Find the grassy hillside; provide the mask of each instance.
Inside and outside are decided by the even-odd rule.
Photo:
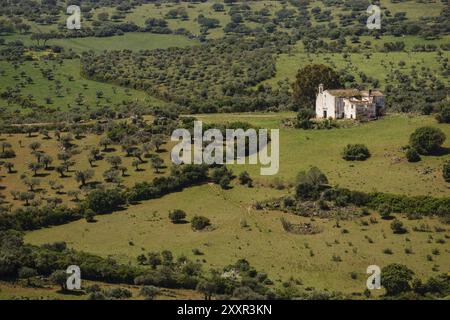
[[[47,42],[48,45],[55,45],[60,46],[68,50],[72,50],[78,53],[85,51],[93,51],[97,53],[101,53],[105,50],[118,50],[129,49],[138,51],[139,50],[149,50],[161,48],[162,49],[172,47],[183,47],[198,44],[197,40],[189,39],[185,36],[177,35],[166,35],[147,33],[135,32],[131,32],[120,36],[104,37],[105,38],[94,37],[59,39],[52,39]],[[36,43],[31,40],[30,35],[10,35],[8,36],[0,36],[0,39],[5,39],[6,41],[19,40],[28,45],[35,45]]]
[[[65,111],[77,107],[87,111],[92,110],[99,106],[107,105],[115,105],[123,100],[130,101],[136,101],[159,104],[162,102],[145,94],[144,92],[130,89],[126,89],[116,86],[83,79],[80,75],[80,63],[79,59],[73,59],[71,60],[63,60],[62,65],[55,61],[27,62],[15,68],[9,63],[1,61],[0,68],[3,72],[0,82],[0,86],[4,89],[8,87],[14,87],[15,84],[20,86],[22,95],[26,96],[32,95],[33,99],[37,104],[49,107],[56,110]],[[42,70],[50,70],[53,76],[51,80],[41,72]],[[79,106],[75,101],[80,93],[83,97],[83,105]],[[4,100],[0,100],[0,104],[9,108],[13,108]],[[97,92],[102,92],[102,97],[97,99]],[[25,77],[31,77],[32,83],[26,81]],[[21,107],[15,106],[18,110],[23,111]],[[59,81],[60,88],[58,93],[57,86]]]
[[[333,68],[339,70],[343,69],[349,72],[360,81],[359,73],[362,72],[380,82],[380,88],[384,88],[387,83],[392,83],[393,73],[400,72],[407,74],[411,73],[413,66],[418,71],[430,70],[433,75],[448,85],[450,82],[449,77],[442,74],[444,70],[439,62],[437,52],[412,52],[411,50],[415,44],[433,44],[438,45],[450,42],[450,38],[440,39],[425,41],[415,37],[406,37],[398,38],[390,36],[385,36],[379,40],[369,37],[361,37],[358,42],[362,44],[366,41],[371,41],[370,49],[367,49],[360,53],[347,53],[345,58],[342,53],[317,53],[313,54],[305,52],[302,42],[297,43],[289,54],[280,54],[277,59],[276,67],[277,71],[276,76],[264,82],[275,86],[279,81],[287,78],[290,82],[294,80],[298,69],[312,63],[319,63],[331,66]],[[401,52],[377,52],[375,48],[382,48],[384,43],[400,41],[405,42],[405,51]],[[450,58],[450,52],[444,51],[443,56],[448,59]],[[399,66],[400,61],[406,62],[404,66]]]
[[[15,135],[8,137],[2,134],[0,141],[8,141],[16,153],[16,158],[7,160],[14,164],[15,173],[8,174],[4,168],[0,171],[1,180],[0,185],[4,188],[2,192],[6,197],[7,200],[19,205],[19,203],[12,200],[11,190],[22,191],[26,191],[27,187],[23,184],[20,178],[21,174],[27,172],[32,175],[28,168],[28,164],[35,161],[35,157],[30,154],[31,151],[28,146],[33,142],[37,141],[42,144],[40,150],[53,157],[53,162],[50,168],[53,168],[58,165],[57,154],[62,152],[58,142],[54,137],[49,140],[43,139],[43,136],[34,135],[31,138],[26,135]],[[80,153],[73,156],[75,164],[63,179],[55,170],[39,170],[38,177],[40,184],[39,189],[46,191],[35,198],[60,197],[64,203],[70,206],[76,205],[72,198],[66,192],[73,190],[79,190],[79,186],[74,177],[75,170],[85,170],[91,168],[88,159],[89,150],[93,148],[102,148],[99,144],[101,137],[97,135],[89,135],[79,140],[74,141]],[[126,157],[120,146],[116,146],[108,152],[104,153],[105,159],[100,161],[96,161],[93,169],[95,174],[91,182],[104,182],[103,173],[111,167],[106,160],[108,156],[119,155],[122,157],[122,165],[128,169],[122,185],[131,186],[138,182],[150,181],[157,176],[152,169],[149,159],[145,159],[146,162],[139,166],[140,171],[136,171],[132,164],[134,157]],[[165,166],[170,165],[170,146],[162,146],[159,155],[164,160]],[[62,184],[64,188],[60,191],[51,189],[49,185],[49,181],[54,181],[58,184]],[[162,175],[168,172],[168,169],[164,169],[157,175]],[[84,197],[82,192],[80,198]]]
[[[322,130],[314,130],[280,129],[280,170],[277,176],[289,181],[293,180],[298,172],[307,169],[311,166],[317,166],[326,173],[332,184],[352,189],[356,189],[369,192],[374,190],[399,194],[446,196],[450,195],[449,186],[442,177],[442,165],[444,161],[450,159],[450,155],[436,156],[425,156],[421,162],[415,163],[408,163],[401,148],[408,144],[408,140],[411,133],[420,126],[430,125],[441,128],[450,138],[450,127],[446,124],[437,124],[433,117],[421,116],[415,117],[397,114],[389,116],[380,120],[344,129]],[[232,114],[222,117],[223,121],[246,121],[262,127],[274,128],[280,127],[280,119],[292,117],[288,114],[264,114],[258,115]],[[347,162],[341,158],[341,153],[345,145],[350,143],[361,143],[366,144],[372,155],[367,161],[359,162]],[[274,177],[259,177],[259,166],[249,165],[235,165],[231,168],[238,173],[246,169],[253,176],[263,180]],[[206,122],[217,122],[221,115],[202,115],[197,118]],[[444,146],[449,149],[450,141],[446,141]]]
[[[61,292],[59,287],[49,283],[47,283],[39,287],[27,286],[25,281],[17,283],[0,282],[0,300],[21,300],[25,299],[34,300],[84,300],[88,298],[87,294],[79,291],[75,292],[65,291],[67,292]],[[197,299],[201,299],[202,295],[194,290],[174,289],[161,289],[155,300],[167,300],[178,299],[182,300]],[[112,285],[98,282],[82,280],[82,287],[85,288],[94,285],[99,285],[104,290],[108,290],[114,288],[121,288],[129,290],[132,294],[132,299],[137,300],[144,299],[139,294],[140,287],[128,285]]]
[[[304,287],[311,287],[348,292],[361,292],[365,289],[366,277],[365,272],[368,265],[377,264],[381,267],[394,262],[408,265],[420,277],[427,277],[444,271],[449,262],[448,249],[445,244],[439,244],[434,241],[444,237],[445,233],[412,232],[412,227],[427,223],[433,231],[434,226],[443,226],[435,218],[412,221],[400,218],[411,233],[403,235],[394,235],[390,229],[390,221],[381,220],[377,214],[371,214],[379,223],[366,225],[370,217],[340,222],[341,228],[335,228],[335,220],[303,218],[284,213],[256,211],[250,208],[252,201],[281,193],[272,190],[256,188],[252,190],[237,186],[225,192],[215,186],[204,185],[134,206],[126,211],[98,217],[97,223],[89,224],[83,220],[66,225],[32,232],[26,235],[26,241],[35,244],[40,244],[55,241],[65,241],[72,247],[105,256],[111,255],[123,262],[129,261],[136,263],[135,258],[142,253],[167,249],[177,255],[184,254],[193,259],[201,259],[207,266],[220,267],[232,263],[239,258],[245,258],[257,268],[268,272],[270,278],[278,285],[292,277]],[[168,218],[168,211],[182,207],[190,217],[200,214],[210,218],[214,231],[193,232],[189,224],[172,224]],[[284,217],[293,222],[310,222],[323,228],[323,232],[315,235],[298,235],[286,233],[281,226],[280,217]],[[192,249],[199,249],[204,255],[194,256]],[[405,254],[405,248],[411,248],[415,254]],[[432,255],[433,249],[438,249],[441,255]],[[387,248],[391,249],[393,254],[382,253]],[[341,262],[333,261],[333,256],[341,258]],[[351,278],[352,271],[358,275],[356,279]],[[427,255],[432,256],[432,261],[427,261]],[[243,220],[249,227],[242,227]],[[349,233],[342,233],[345,228]]]

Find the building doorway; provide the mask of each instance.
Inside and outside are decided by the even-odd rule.
[[[323,118],[325,118],[326,120],[327,116],[327,112],[325,109],[323,112]]]

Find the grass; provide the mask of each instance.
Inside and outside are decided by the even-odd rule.
[[[275,176],[259,176],[260,165],[231,165],[232,170],[237,174],[244,170],[248,171],[254,179],[262,184],[278,179],[285,182],[292,182],[299,171],[307,169],[312,166],[318,166],[328,177],[332,185],[338,185],[355,190],[388,192],[397,194],[416,195],[450,196],[449,186],[442,177],[442,165],[444,161],[450,159],[450,155],[436,156],[423,156],[421,162],[408,164],[400,148],[408,144],[409,135],[418,127],[428,125],[439,127],[450,137],[450,128],[444,124],[440,125],[430,116],[410,117],[403,115],[393,115],[383,119],[345,129],[320,130],[280,129],[280,172]],[[8,201],[12,201],[11,190],[25,191],[26,187],[20,180],[20,174],[26,172],[31,173],[27,165],[35,160],[28,146],[32,141],[39,141],[42,145],[41,149],[54,158],[53,166],[58,165],[57,154],[59,150],[57,139],[44,140],[42,136],[28,137],[22,134],[9,136],[1,135],[0,139],[10,142],[17,155],[11,162],[15,163],[16,174],[7,174],[4,168],[0,173],[2,180],[0,184],[6,187],[3,193]],[[76,164],[66,178],[61,179],[55,171],[40,171],[45,175],[40,177],[41,187],[50,191],[42,197],[58,196],[69,203],[70,198],[65,194],[57,194],[49,188],[48,183],[52,179],[59,183],[63,183],[65,192],[78,189],[78,185],[73,176],[74,171],[88,169],[87,153],[90,148],[97,147],[101,137],[96,135],[88,135],[81,140],[75,142],[82,152],[74,157]],[[204,122],[246,121],[262,128],[281,128],[281,119],[296,116],[292,113],[262,113],[258,114],[227,114],[226,118],[219,114],[196,116]],[[117,150],[104,155],[121,155],[129,176],[124,178],[124,186],[132,186],[135,182],[150,181],[156,176],[148,162],[139,166],[146,171],[135,172],[131,164],[134,158],[125,157],[119,146],[114,146]],[[340,154],[347,143],[363,143],[368,147],[372,155],[368,160],[361,162],[349,162],[342,159]],[[110,165],[104,160],[96,162],[94,181],[103,182],[102,173],[108,169]],[[173,142],[163,147],[167,150],[160,154],[166,166],[170,166],[170,152]],[[450,145],[448,140],[444,145],[447,149]]]
[[[51,40],[47,43],[61,46],[65,48],[80,52],[92,50],[97,53],[103,52],[105,50],[117,50],[132,49],[137,51],[140,50],[145,50],[162,49],[172,47],[184,47],[198,44],[197,40],[192,40],[180,35],[166,35],[135,32],[137,33],[127,33],[121,36],[116,36],[103,38],[91,37],[82,38],[60,39]]]
[[[145,92],[121,87],[109,84],[97,82],[85,79],[80,76],[80,59],[75,59],[69,60],[65,59],[61,65],[55,61],[45,61],[33,62],[25,62],[16,69],[10,64],[4,61],[0,61],[0,70],[4,70],[4,75],[0,77],[0,87],[4,89],[15,84],[25,83],[25,79],[20,76],[22,72],[33,79],[33,83],[21,85],[21,92],[23,96],[32,95],[36,103],[62,111],[69,110],[77,106],[75,100],[80,92],[84,97],[84,105],[80,107],[81,110],[87,112],[96,108],[98,102],[99,106],[108,105],[114,105],[123,101],[139,101],[147,104],[162,105],[163,102],[146,94]],[[49,69],[53,71],[54,77],[53,82],[42,75],[41,69]],[[61,85],[61,96],[57,96],[56,91],[56,81],[60,81]],[[0,99],[0,106],[5,106],[9,108],[15,107],[20,110],[22,109],[15,105],[8,106],[6,101]],[[99,91],[103,92],[103,98],[97,100],[96,93]],[[47,104],[46,97],[51,97],[51,104]]]
[[[276,211],[256,211],[250,208],[254,200],[275,196],[282,192],[264,188],[256,188],[249,191],[246,187],[236,186],[232,190],[222,191],[217,186],[203,185],[134,206],[125,211],[99,217],[96,223],[88,224],[84,220],[65,225],[28,233],[25,238],[28,243],[39,244],[55,241],[66,241],[70,247],[106,256],[110,255],[121,261],[135,263],[137,255],[151,251],[171,250],[175,255],[183,254],[193,259],[199,259],[205,263],[204,269],[220,268],[243,257],[259,270],[265,270],[277,286],[290,278],[301,279],[305,287],[352,292],[362,292],[365,288],[367,265],[376,264],[382,267],[390,263],[402,263],[408,265],[420,277],[428,277],[437,273],[432,271],[434,264],[440,265],[442,273],[448,263],[448,255],[433,256],[434,262],[426,262],[426,255],[431,253],[437,244],[428,242],[428,233],[416,232],[404,235],[394,235],[390,229],[390,221],[378,219],[378,223],[366,227],[361,224],[362,218],[340,222],[341,228],[336,228],[334,220],[304,218]],[[193,232],[189,224],[172,224],[168,218],[168,211],[181,207],[188,213],[188,219],[197,214],[207,216],[213,224],[213,231]],[[298,235],[285,233],[279,219],[284,216],[292,222],[311,222],[323,228],[323,232],[315,235]],[[401,219],[409,230],[420,222]],[[443,226],[435,219],[420,220],[432,226]],[[385,256],[382,249],[390,247],[394,254]],[[403,253],[406,247],[414,248],[414,254]],[[194,256],[192,249],[199,249],[204,255]],[[358,274],[358,280],[351,280],[351,271]],[[241,227],[242,218],[246,220],[248,227]],[[333,256],[340,256],[341,262],[333,261]],[[372,238],[373,244],[366,241],[365,236]],[[347,229],[348,233],[342,234],[341,229]]]
[[[398,12],[406,12],[407,19],[415,21],[419,21],[423,17],[430,17],[439,16],[440,13],[444,6],[444,4],[440,1],[435,0],[421,3],[416,1],[409,1],[393,3],[382,2],[381,9],[387,8],[391,12],[392,16]]]
[[[41,287],[30,287],[21,282],[15,283],[0,281],[0,300],[54,300],[84,300],[88,298],[88,294],[82,291],[69,292],[69,291],[62,293],[59,286],[55,286],[51,284],[46,284]],[[202,295],[194,290],[178,289],[169,289],[161,288],[155,300],[170,300],[175,299],[179,300],[198,299],[202,299]],[[99,285],[103,291],[117,287],[128,289],[133,295],[132,299],[144,299],[139,294],[140,287],[131,285],[109,284],[92,281],[82,280],[82,289],[95,284]]]
[[[304,51],[303,44],[299,42],[290,54],[280,54],[277,59],[276,66],[277,72],[275,77],[264,82],[275,86],[279,81],[287,78],[291,82],[295,80],[297,70],[307,65],[315,63],[328,65],[336,69],[345,69],[355,76],[358,82],[360,79],[359,72],[363,72],[368,76],[380,80],[380,87],[383,88],[389,81],[391,73],[400,71],[400,72],[409,74],[414,65],[419,72],[423,68],[429,68],[435,76],[448,85],[450,83],[448,77],[442,76],[442,68],[436,59],[438,54],[435,52],[409,52],[414,45],[426,43],[439,45],[449,40],[448,38],[428,41],[420,40],[416,37],[406,37],[402,38],[388,37],[384,37],[380,40],[375,40],[368,37],[360,37],[360,43],[370,40],[373,46],[382,47],[385,42],[405,41],[406,52],[392,52],[386,53],[373,50],[366,51],[372,55],[368,59],[365,53],[348,53],[348,59],[343,58],[343,54],[333,53],[325,53],[309,54]],[[442,55],[448,59],[450,55],[449,51],[444,51]],[[402,60],[407,64],[400,68],[397,63]],[[393,63],[392,67],[389,63]]]
[[[14,168],[17,172],[10,174],[2,167],[0,173],[0,185],[6,188],[0,191],[6,196],[6,200],[10,201],[16,205],[20,204],[14,200],[9,192],[13,190],[20,191],[26,191],[27,187],[21,182],[20,177],[21,173],[27,173],[32,177],[32,172],[27,168],[28,164],[36,160],[30,153],[32,151],[28,147],[31,142],[38,141],[42,144],[40,150],[51,156],[54,160],[51,166],[56,167],[61,162],[57,160],[57,155],[60,151],[58,144],[55,138],[48,140],[44,140],[42,136],[29,138],[27,135],[20,134],[9,137],[0,135],[0,141],[7,141],[12,144],[12,148],[16,153],[16,157],[7,161],[14,163]],[[79,186],[74,177],[75,170],[85,170],[90,168],[87,158],[88,151],[93,147],[101,148],[98,143],[101,137],[96,135],[89,135],[81,140],[74,141],[81,153],[74,156],[73,159],[76,163],[65,178],[60,178],[59,174],[54,170],[40,170],[39,175],[40,185],[40,189],[46,190],[46,194],[41,194],[35,198],[40,198],[44,199],[50,197],[60,197],[67,205],[74,205],[72,198],[67,195],[67,192],[73,190],[79,190]],[[111,152],[104,153],[105,158],[110,155],[118,155],[122,156],[122,165],[128,168],[127,175],[124,179],[123,186],[131,186],[137,182],[152,181],[156,175],[152,170],[149,159],[145,159],[147,162],[140,165],[141,171],[136,172],[132,164],[134,157],[125,157],[120,146],[115,146],[116,150]],[[111,167],[105,159],[95,162],[96,167],[92,168],[95,172],[92,182],[104,182],[102,173]],[[54,180],[57,184],[63,184],[64,188],[61,193],[57,193],[49,187],[49,181]],[[163,159],[166,166],[170,163],[169,153],[167,150],[158,154]],[[163,169],[160,174],[168,173],[168,169]],[[162,150],[165,148],[169,149],[169,146],[163,146]],[[82,198],[83,194],[79,196]]]
[[[125,49],[142,50],[162,49],[172,47],[183,47],[198,44],[198,41],[179,35],[168,34],[168,35],[139,32],[130,32],[120,36],[104,37],[91,37],[79,38],[57,39],[52,39],[47,42],[47,45],[58,45],[68,50],[72,50],[78,53],[91,50],[97,53],[101,53],[105,50],[121,50]],[[22,41],[25,45],[34,45],[37,43],[30,39],[30,35],[5,35],[0,37],[7,41],[18,40]]]
[[[372,213],[379,223],[374,224],[366,217],[340,221],[340,228],[336,228],[334,219],[312,219],[275,211],[255,211],[251,206],[256,201],[287,194],[290,190],[277,190],[258,183],[252,189],[234,184],[232,189],[224,191],[215,185],[208,184],[194,187],[158,199],[147,201],[116,213],[96,217],[97,223],[88,223],[83,220],[60,226],[30,232],[25,235],[26,242],[39,244],[57,241],[66,241],[70,247],[105,256],[112,256],[124,263],[136,263],[137,255],[151,251],[171,250],[177,256],[184,254],[205,264],[203,269],[220,268],[241,258],[247,258],[257,269],[265,270],[277,286],[291,278],[302,280],[304,287],[313,286],[320,289],[337,290],[347,292],[362,292],[365,287],[365,271],[368,265],[376,264],[382,267],[390,263],[402,263],[413,269],[418,277],[425,278],[443,271],[448,262],[448,254],[433,255],[433,261],[426,260],[436,247],[440,248],[441,244],[429,240],[430,232],[414,232],[413,228],[425,223],[433,230],[436,226],[445,230],[435,236],[442,238],[449,229],[435,218],[425,218],[413,221],[397,216],[410,232],[402,235],[393,234],[390,228],[391,221],[381,219],[377,213]],[[346,129],[311,131],[291,129],[281,129],[281,166],[280,177],[291,180],[298,171],[315,164],[326,173],[332,184],[367,191],[377,190],[396,193],[413,194],[431,194],[435,196],[449,196],[448,187],[443,181],[439,169],[442,162],[450,156],[424,157],[421,163],[413,164],[403,161],[393,163],[392,158],[401,156],[399,148],[407,143],[408,136],[417,126],[428,125],[438,126],[431,117],[409,117],[401,115],[393,115],[384,119]],[[169,210],[182,209],[186,211],[189,219],[196,215],[204,215],[212,221],[213,231],[193,232],[189,224],[172,224],[168,218]],[[366,162],[350,163],[340,159],[340,150],[348,142],[364,142],[373,154]],[[227,121],[240,120],[278,128],[280,119],[294,115],[286,113],[277,116],[269,113],[250,116],[246,114],[227,114]],[[286,233],[279,222],[282,216],[294,223],[307,222],[320,226],[324,231],[315,235],[298,235]],[[235,173],[245,169],[259,181],[256,171],[260,168],[248,166],[233,166]],[[204,122],[215,122],[224,118],[217,115],[199,115]],[[127,178],[128,182],[152,178],[147,172]],[[98,137],[89,136],[82,142],[87,145],[96,143]],[[192,249],[199,249],[205,255],[197,256],[193,254]],[[418,172],[426,168],[431,168],[431,173],[425,175]],[[71,182],[76,189],[74,178],[67,178],[67,189]],[[438,125],[449,135],[448,125]],[[24,150],[19,159],[25,158],[29,150]],[[106,164],[100,163],[97,172],[101,172]],[[386,248],[392,249],[392,254],[384,254]],[[413,254],[405,252],[406,248],[412,248]],[[243,219],[249,227],[242,227]],[[357,274],[356,279],[352,279],[352,272]]]
[[[424,156],[419,163],[408,163],[400,147],[407,145],[410,134],[418,127],[428,125],[440,128],[450,138],[450,127],[445,124],[439,124],[430,116],[419,116],[415,117],[395,114],[379,120],[345,129],[319,130],[280,129],[280,171],[276,177],[292,182],[298,172],[307,169],[311,166],[317,166],[327,175],[331,184],[369,192],[374,190],[398,194],[417,195],[450,196],[449,186],[442,177],[442,165],[444,161],[450,159],[450,155],[438,156]],[[276,114],[269,114],[247,115],[235,114],[227,115],[226,119],[230,121],[246,121],[265,128],[280,127],[280,118],[295,116],[287,113],[279,115],[278,120]],[[350,143],[363,143],[368,147],[372,155],[368,160],[361,162],[349,162],[341,159],[341,153],[345,145]],[[232,169],[237,173],[246,170],[254,177],[258,179],[273,179],[274,177],[259,177],[259,165],[232,165]],[[203,115],[198,118],[206,122],[217,122],[219,115]],[[444,143],[445,148],[450,148],[450,141]]]
[[[212,8],[213,3],[223,3],[223,1],[214,0],[210,1],[196,3],[164,4],[157,6],[154,4],[144,4],[137,7],[127,14],[123,21],[131,21],[140,26],[145,26],[145,21],[149,18],[164,18],[167,13],[173,9],[184,8],[190,18],[188,20],[174,19],[166,19],[169,28],[173,30],[183,28],[196,35],[200,35],[200,26],[197,21],[198,15],[202,14],[207,17],[219,20],[220,27],[209,30],[207,38],[216,39],[225,35],[223,29],[231,20],[228,13],[230,6],[225,6],[225,12],[215,12]],[[254,2],[245,2],[250,6],[252,10],[259,10],[265,7],[269,9],[273,18],[275,11],[280,10],[283,6],[277,1],[256,1]],[[102,8],[95,11],[94,16],[95,18],[99,12],[107,12],[111,15],[114,10],[110,8]],[[248,26],[252,27],[261,26],[259,23],[245,22]]]

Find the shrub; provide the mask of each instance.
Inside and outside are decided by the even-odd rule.
[[[125,299],[130,298],[132,297],[132,293],[128,289],[122,288],[113,288],[104,292],[107,297],[109,297],[117,299]]]
[[[225,176],[220,179],[219,184],[222,189],[228,189],[230,184],[231,180],[228,176]]]
[[[99,292],[91,292],[88,297],[88,300],[104,300],[106,299],[103,293]]]
[[[348,161],[361,161],[365,160],[370,157],[370,153],[368,149],[365,145],[361,144],[348,144],[344,149],[342,155],[343,159],[347,160]]]
[[[101,291],[101,287],[97,284],[92,284],[94,285],[91,285],[87,287],[86,288],[86,292],[89,293],[99,292]]]
[[[410,145],[417,150],[418,153],[426,155],[429,154],[433,154],[439,151],[440,148],[446,138],[445,134],[441,130],[437,128],[426,126],[428,127],[422,127],[417,129],[411,134],[410,139]]]
[[[159,293],[159,289],[157,287],[151,286],[143,286],[140,291],[140,295],[145,297],[145,299],[149,300],[153,300],[157,295]]]
[[[443,166],[443,177],[446,182],[450,182],[450,161],[446,161]]]
[[[421,158],[419,154],[416,149],[413,148],[409,148],[406,152],[406,157],[409,163],[410,162],[417,162],[421,160]]]
[[[395,264],[390,264],[384,267],[381,274],[382,284],[386,290],[386,295],[390,296],[397,295],[404,292],[411,290],[410,282],[414,274],[415,273],[404,265],[393,263]]]
[[[397,234],[403,234],[407,232],[406,228],[404,227],[402,222],[396,219],[395,219],[391,224],[390,226],[394,233]]]
[[[381,219],[389,219],[391,218],[391,214],[393,210],[392,209],[388,204],[381,204],[378,209],[381,217],[383,218]]]
[[[325,174],[316,167],[312,167],[306,172],[303,171],[298,174],[296,178],[297,183],[296,190],[296,195],[297,199],[307,200],[308,199],[318,199],[322,190],[326,188],[328,184],[328,180]]]
[[[245,185],[252,186],[252,182],[253,182],[248,172],[246,171],[244,171],[240,173],[239,177],[239,181],[241,185]]]
[[[37,271],[35,269],[31,268],[24,266],[26,267],[21,267],[18,272],[18,278],[22,279],[26,279],[34,277],[38,275]]]
[[[450,123],[450,106],[444,106],[436,116],[437,121],[441,123]]]
[[[91,209],[96,213],[107,213],[118,209],[121,205],[125,204],[125,200],[123,195],[121,191],[117,189],[110,190],[96,190],[89,193],[86,198],[86,204],[87,208]]]
[[[201,250],[197,248],[193,248],[195,249],[192,249],[192,253],[195,255],[203,255],[203,251],[202,253]]]
[[[84,216],[87,222],[90,223],[95,222],[95,214],[93,210],[91,209],[87,209],[84,214]]]
[[[183,210],[177,209],[176,210],[169,212],[169,219],[174,223],[179,223],[183,222],[186,217],[186,213]]]
[[[208,226],[210,225],[210,220],[207,218],[203,216],[194,216],[191,221],[192,228],[195,230],[202,230]]]

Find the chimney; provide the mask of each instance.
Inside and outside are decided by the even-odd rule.
[[[323,84],[320,84],[319,87],[319,94],[322,94],[323,92]]]

